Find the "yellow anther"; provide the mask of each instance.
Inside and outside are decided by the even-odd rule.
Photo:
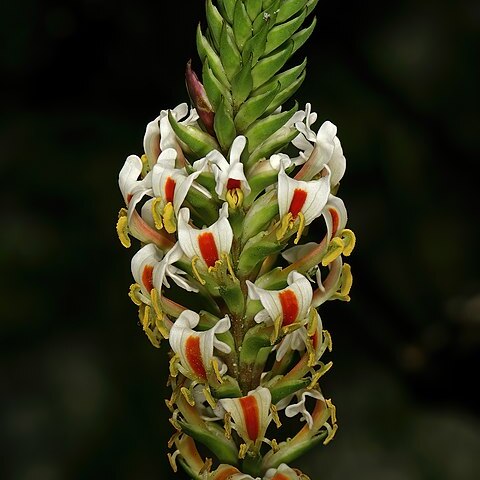
[[[303,232],[305,228],[305,218],[303,213],[299,211],[298,216],[299,220],[299,224],[296,237],[294,241],[294,244],[298,244],[298,243],[300,240]]]
[[[325,266],[329,265],[332,262],[340,255],[342,254],[344,248],[344,244],[342,239],[338,237],[334,237],[329,244],[325,253],[322,259],[322,265]]]
[[[141,174],[142,178],[144,178],[150,169],[150,168],[147,156],[148,155],[144,154],[141,157],[142,165],[143,165]]]
[[[176,224],[174,208],[171,202],[169,202],[165,205],[163,213],[163,222],[165,229],[168,233],[173,233],[177,230]]]
[[[334,404],[332,403],[331,399],[326,399],[325,401],[328,408],[330,412],[330,417],[332,421],[333,424],[336,424],[337,422],[336,412],[336,408]]]
[[[292,215],[289,211],[287,214],[286,213],[279,224],[278,223],[276,234],[276,238],[280,241],[285,235],[288,229],[293,227]]]
[[[178,354],[174,354],[176,355],[173,355],[171,359],[170,358],[169,367],[170,375],[175,378],[178,374],[178,370],[176,364],[179,359],[179,358]]]
[[[272,346],[276,343],[279,336],[280,331],[283,320],[283,316],[278,316],[274,321],[274,329],[270,338],[271,344]]]
[[[224,425],[225,435],[227,439],[230,439],[231,437],[232,426],[231,425],[231,414],[228,412],[226,412],[224,416]]]
[[[238,456],[240,460],[241,459],[244,459],[249,448],[247,445],[248,444],[242,444],[240,447]]]
[[[328,330],[323,330],[322,333],[324,338],[324,342],[325,342],[329,352],[331,352],[333,348],[332,338]]]
[[[199,475],[203,476],[201,477],[204,478],[210,478],[208,474],[210,474],[211,469],[213,465],[213,460],[210,458],[206,458],[205,461],[204,465],[202,467],[199,471]]]
[[[213,409],[215,409],[217,407],[217,403],[215,399],[214,399],[212,395],[209,387],[208,386],[202,390],[208,403],[212,408]]]
[[[241,207],[243,203],[244,197],[243,191],[239,188],[234,188],[236,189],[232,189],[228,190],[225,197],[228,204],[231,209],[235,209]]]
[[[169,331],[165,325],[163,318],[156,317],[155,321],[155,325],[157,329],[164,339],[168,339],[169,337]]]
[[[302,327],[302,323],[298,322],[294,322],[294,323],[288,325],[282,328],[282,332],[286,335],[295,331]]]
[[[181,435],[178,431],[174,433],[173,434],[170,438],[167,444],[168,448],[172,448],[176,441],[180,436]]]
[[[206,283],[205,281],[200,275],[197,268],[196,269],[196,264],[199,259],[199,257],[198,256],[194,256],[191,261],[191,264],[193,272],[198,281],[203,285],[207,284]]]
[[[169,419],[169,421],[177,431],[181,432],[182,430],[181,426],[180,425],[176,419],[172,416],[173,417]]]
[[[219,369],[219,365],[217,359],[213,358],[211,362],[215,375],[220,384],[223,384],[224,381],[222,377]]]
[[[131,245],[131,241],[129,237],[128,219],[127,215],[127,211],[125,208],[121,208],[118,215],[118,220],[116,225],[116,229],[119,239],[121,243],[125,248],[129,248]]]
[[[320,378],[333,366],[333,362],[329,362],[321,367],[313,376],[311,382],[307,387],[308,391],[314,388],[317,384]]]
[[[138,306],[142,305],[142,301],[138,298],[138,294],[140,293],[141,289],[140,285],[136,283],[135,283],[130,286],[130,287],[128,295],[133,302],[134,303]]]
[[[144,330],[149,327],[150,321],[150,310],[151,310],[150,306],[146,305],[145,305],[143,309],[143,314],[141,318],[141,322]]]
[[[332,428],[327,422],[325,425],[327,428],[328,434],[326,438],[323,443],[325,445],[327,445],[334,437],[338,429],[338,425],[336,424],[332,425],[334,426]]]
[[[351,289],[353,282],[353,277],[351,272],[351,268],[349,264],[344,264],[342,268],[341,286],[340,293],[341,295],[347,297]]]
[[[352,252],[355,246],[356,242],[356,237],[353,231],[349,229],[344,229],[340,234],[343,240],[345,246],[344,249],[343,253],[345,256],[349,256]]]
[[[280,448],[276,439],[272,439],[271,443],[271,447],[273,451],[273,453],[277,453],[280,449]]]
[[[272,413],[272,418],[278,429],[279,428],[280,428],[282,424],[279,417],[277,408],[275,405],[271,405],[270,407],[271,415]]]
[[[185,387],[181,387],[180,391],[189,405],[193,407],[194,405],[195,407],[195,400],[192,394],[189,389]]]
[[[318,327],[318,317],[314,308],[312,308],[310,313],[309,318],[307,333],[309,337],[310,337],[314,336],[317,331]]]
[[[222,256],[226,262],[227,266],[227,268],[233,280],[236,280],[236,277],[234,272],[233,267],[231,263],[230,255],[228,253],[224,253]]]
[[[151,208],[155,226],[160,231],[163,227],[163,223],[162,219],[161,210],[162,199],[159,197],[155,197],[152,202]]]
[[[167,453],[167,455],[170,465],[172,469],[175,473],[178,471],[178,468],[176,464],[176,456],[177,456],[179,452],[178,450],[172,455],[171,453]]]

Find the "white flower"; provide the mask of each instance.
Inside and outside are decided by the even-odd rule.
[[[213,327],[208,330],[200,332],[193,330],[198,324],[200,319],[198,314],[190,310],[184,310],[173,324],[170,331],[169,340],[172,349],[178,356],[180,360],[179,370],[187,377],[202,383],[208,383],[208,377],[213,368],[212,364],[214,349],[215,348],[225,353],[230,353],[231,349],[226,343],[222,342],[216,338],[216,333],[224,333],[228,331],[230,327],[230,320],[227,315],[223,318]],[[225,373],[227,367],[222,364],[220,368],[220,374]]]
[[[313,420],[312,416],[306,407],[306,398],[309,397],[314,398],[318,400],[324,400],[323,396],[318,390],[312,389],[304,389],[294,393],[297,399],[297,403],[292,404],[288,405],[285,409],[285,415],[290,418],[291,418],[299,414],[301,415],[301,421],[305,421],[311,430],[313,426]],[[278,408],[280,409],[284,406],[279,404]],[[290,401],[294,397],[290,397]]]
[[[178,222],[178,239],[180,246],[187,257],[190,259],[199,258],[206,268],[215,267],[216,262],[221,259],[223,254],[229,254],[233,239],[233,232],[228,219],[228,204],[225,202],[221,207],[218,220],[209,227],[201,229],[197,229],[189,225],[190,211],[186,208],[182,208],[179,213]]]
[[[301,478],[296,471],[291,468],[287,465],[283,463],[279,465],[279,467],[275,469],[268,469],[262,480],[298,480]]]

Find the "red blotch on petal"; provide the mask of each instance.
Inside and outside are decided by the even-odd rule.
[[[295,294],[292,290],[285,290],[279,293],[279,294],[283,315],[283,326],[291,325],[297,318],[299,311],[299,307],[297,298]]]
[[[296,188],[294,192],[290,206],[289,211],[292,214],[293,218],[296,218],[299,212],[300,212],[304,205],[307,198],[307,193],[305,190]]]
[[[211,232],[206,232],[198,235],[198,242],[201,254],[203,259],[208,267],[213,267],[218,259],[219,261],[219,256],[214,236]]]
[[[257,400],[254,396],[247,396],[239,399],[245,421],[247,432],[249,437],[252,441],[256,441],[259,435],[260,429],[260,425],[259,410]]]
[[[229,178],[227,182],[227,190],[231,190],[239,188],[241,188],[241,181],[236,179],[233,179]]]
[[[281,473],[276,473],[272,479],[273,480],[289,480],[289,477]]]
[[[332,238],[337,232],[340,221],[339,215],[337,210],[332,208],[329,208],[329,212],[332,218]]]
[[[201,354],[200,343],[200,336],[193,335],[188,338],[186,342],[185,349],[186,358],[192,371],[199,377],[206,380],[206,372]]]
[[[143,270],[142,275],[142,282],[149,293],[150,293],[153,288],[153,266],[149,265],[146,265]]]
[[[165,199],[167,203],[169,202],[173,203],[174,194],[175,190],[176,184],[175,180],[171,177],[168,177],[165,183]]]

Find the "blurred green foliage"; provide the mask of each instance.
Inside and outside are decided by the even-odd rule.
[[[41,480],[106,478],[143,480],[173,478],[166,461],[166,442],[172,432],[163,400],[166,396],[166,347],[155,351],[141,332],[134,307],[127,297],[131,252],[122,249],[113,229],[122,201],[115,180],[127,154],[141,152],[145,125],[157,112],[187,100],[183,76],[185,63],[192,57],[197,63],[194,40],[196,23],[203,18],[203,2],[190,0],[187,5],[174,4],[168,15],[164,3],[85,0],[72,2],[20,0],[0,6],[2,105],[0,127],[2,221],[0,255],[2,263],[0,381],[0,478],[20,480]],[[479,156],[479,4],[473,1],[406,1],[390,3],[318,4],[318,29],[299,55],[308,55],[308,78],[296,97],[302,105],[309,100],[319,115],[318,126],[327,118],[337,124],[349,166],[341,190],[359,241],[352,259],[354,285],[351,304],[327,305],[322,316],[334,339],[334,368],[323,380],[323,390],[337,404],[340,429],[333,444],[313,451],[300,466],[316,480],[418,480],[472,480],[480,478],[477,374],[480,340],[480,311],[478,181],[473,171]]]

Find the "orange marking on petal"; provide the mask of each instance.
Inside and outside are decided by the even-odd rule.
[[[241,407],[242,408],[248,435],[251,440],[256,441],[259,435],[260,427],[259,410],[257,400],[254,396],[247,396],[239,399]]]
[[[149,293],[150,293],[153,288],[153,266],[149,265],[146,265],[143,270],[142,275],[142,282]]]
[[[331,235],[333,238],[337,232],[340,221],[339,215],[337,210],[332,208],[329,208],[329,212],[332,218],[332,231]]]
[[[198,235],[198,242],[200,249],[202,257],[208,267],[213,267],[218,259],[219,261],[219,256],[214,237],[211,232],[206,232]]]
[[[237,468],[233,467],[225,467],[227,468],[220,472],[214,477],[214,480],[228,480],[231,476],[240,472]]]
[[[133,197],[133,194],[129,193],[127,196],[126,202],[128,206],[130,202]]]
[[[297,318],[299,311],[299,307],[297,298],[295,294],[292,290],[285,290],[279,293],[279,294],[283,315],[283,326],[291,325]]]
[[[289,477],[281,473],[276,473],[272,479],[270,480],[289,480]]]
[[[317,350],[319,342],[319,338],[318,331],[316,331],[314,335],[310,338],[312,338],[312,344],[314,349]]]
[[[307,197],[307,193],[305,190],[296,188],[294,191],[290,206],[289,211],[292,214],[293,218],[296,218],[298,214],[302,209],[305,203]]]
[[[201,354],[200,343],[200,337],[196,335],[192,335],[186,340],[185,351],[186,357],[189,364],[193,372],[200,378],[205,379],[206,377],[206,372]]]
[[[227,190],[232,190],[237,188],[241,188],[241,182],[240,180],[234,179],[229,178],[227,182]]]
[[[173,203],[174,193],[176,185],[176,181],[171,177],[168,177],[165,183],[165,199],[167,203],[169,202]]]

